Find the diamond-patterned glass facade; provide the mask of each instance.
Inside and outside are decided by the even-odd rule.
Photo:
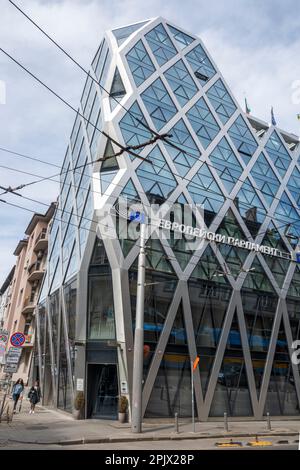
[[[187,116],[203,147],[206,149],[218,133],[220,129],[216,121],[203,98],[199,98],[201,99],[187,112]]]
[[[225,87],[221,79],[219,79],[207,92],[207,96],[208,96],[212,104],[222,123],[225,124],[234,113],[236,111],[236,107],[233,100],[230,96]]]
[[[154,123],[157,130],[159,130],[167,124],[172,117],[176,114],[177,110],[166,89],[161,79],[157,79],[154,83],[143,92],[141,96],[151,118]]]
[[[134,103],[129,110],[120,121],[119,125],[124,139],[125,143],[130,146],[134,145],[138,145],[148,141],[151,137],[151,133],[147,128],[147,123],[139,106],[138,103]],[[137,153],[141,152],[141,149],[135,150],[136,154]],[[130,158],[134,158],[131,154]]]
[[[196,145],[183,120],[181,118],[168,133],[172,135],[172,141],[177,147],[172,147],[171,145],[165,144],[168,151],[176,166],[178,172],[181,176],[185,176],[190,169],[194,164],[200,157],[201,153]]]
[[[144,45],[142,41],[139,41],[131,50],[127,55],[127,61],[134,79],[136,85],[139,86],[148,78],[154,73],[155,69],[150,57],[146,50]]]
[[[217,172],[225,187],[228,193],[230,193],[242,174],[243,169],[236,157],[233,151],[227,141],[225,137],[220,142],[214,149],[210,155],[209,158],[212,164]]]
[[[186,47],[191,44],[194,40],[195,39],[185,33],[169,25],[168,24],[168,28],[176,43],[179,48],[182,49]]]
[[[255,164],[252,166],[251,174],[255,181],[257,186],[261,192],[265,200],[270,207],[277,193],[280,186],[279,181],[266,158],[262,152],[258,157]]]
[[[297,166],[296,166],[293,171],[290,177],[288,182],[287,187],[294,199],[298,206],[299,208],[300,206],[300,172]]]
[[[199,82],[204,85],[214,76],[216,72],[214,67],[209,59],[202,46],[199,43],[196,47],[186,54],[186,58],[194,73]]]
[[[210,212],[214,215],[218,213],[224,203],[225,199],[218,185],[213,177],[211,172],[208,167],[207,164],[203,164],[199,170],[193,178],[191,182],[188,186],[189,191],[192,197],[195,204],[203,204],[206,212]]]
[[[152,30],[146,34],[146,38],[151,49],[159,65],[162,66],[178,53],[169,37],[163,25],[160,24]]]
[[[299,417],[300,372],[290,363],[291,340],[300,340],[300,270],[295,262],[300,233],[300,149],[289,150],[289,136],[243,113],[200,40],[159,18],[115,30],[102,41],[92,65],[97,78],[112,95],[108,97],[87,77],[79,108],[71,134],[60,178],[59,204],[50,233],[47,279],[42,293],[50,307],[48,318],[53,328],[53,340],[47,333],[43,344],[53,341],[48,367],[48,382],[57,367],[60,379],[66,370],[74,391],[77,378],[84,378],[87,407],[86,418],[116,418],[118,383],[126,381],[128,385],[128,402],[132,401],[132,334],[135,327],[135,314],[140,227],[120,206],[119,196],[125,196],[136,212],[143,210],[148,217],[151,203],[155,204],[162,218],[168,218],[178,230],[156,229],[146,241],[145,320],[145,336],[143,360],[143,403],[146,417],[190,416],[190,351],[197,351],[201,361],[195,372],[195,411],[204,421],[210,417],[221,419],[225,415],[261,420],[265,414]],[[118,237],[106,236],[99,210],[105,209],[116,222]],[[66,351],[66,365],[74,362],[73,346],[77,340],[79,363],[86,367],[62,370],[58,344]],[[104,387],[103,377],[109,377],[113,398],[105,409],[97,398],[100,385]],[[73,314],[75,334],[66,336],[64,345],[57,336],[58,325],[67,325]],[[116,141],[125,146],[142,146],[132,154],[120,151]],[[117,347],[118,342],[124,346],[121,360]],[[54,404],[62,407],[62,400],[53,397]],[[175,202],[177,208],[169,211],[167,204]],[[56,390],[56,377],[54,373],[51,390]],[[161,132],[168,133],[167,139],[158,138]],[[75,395],[68,391],[71,404]],[[119,107],[113,96],[122,101]],[[60,381],[60,397],[64,387]],[[188,216],[182,209],[188,207]]]
[[[282,177],[284,176],[289,166],[291,159],[286,149],[278,136],[275,131],[270,137],[265,147],[268,154],[273,162],[274,165]]]
[[[251,158],[255,152],[257,148],[257,144],[249,129],[241,115],[235,120],[233,125],[229,129],[228,133],[232,140],[237,150],[241,156],[246,165],[248,164]]]
[[[182,107],[197,93],[198,89],[195,84],[195,83],[182,60],[180,60],[171,67],[164,74],[170,86],[178,101]]]
[[[150,200],[153,201],[166,200],[177,185],[176,181],[159,147],[157,146],[149,153],[148,158],[152,163],[142,162],[137,171],[137,174],[145,192]]]

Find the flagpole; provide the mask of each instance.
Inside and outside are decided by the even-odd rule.
[[[195,434],[195,423],[194,406],[194,378],[193,361],[191,361],[191,393],[192,401],[191,399],[192,405],[192,421],[193,431]]]

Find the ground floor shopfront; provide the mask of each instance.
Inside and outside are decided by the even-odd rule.
[[[224,276],[213,276],[220,266],[212,248],[208,243],[187,281],[178,279],[159,245],[159,241],[155,239],[148,250],[146,276],[144,339],[144,371],[143,402],[145,417],[173,417],[176,412],[182,417],[191,416],[191,358],[200,357],[199,366],[194,375],[195,393],[195,412],[199,419],[222,418],[225,411],[228,416],[261,419],[268,411],[271,416],[299,416],[300,380],[298,366],[291,362],[292,342],[299,338],[300,316],[299,288],[300,272],[295,265],[285,297],[274,289],[259,259],[254,259],[255,275],[248,272],[239,288],[233,288]],[[126,395],[130,404],[132,374],[137,272],[135,261],[129,269],[111,269],[105,247],[101,240],[97,240],[90,250],[89,262],[75,278],[52,292],[40,306],[37,318],[37,357],[35,361],[43,391],[43,402],[71,412],[76,394],[82,390],[85,395],[85,418],[117,419],[118,396]]]

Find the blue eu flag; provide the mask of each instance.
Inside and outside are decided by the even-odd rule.
[[[139,211],[131,211],[129,217],[130,221],[134,221],[144,223],[145,218],[143,213]]]

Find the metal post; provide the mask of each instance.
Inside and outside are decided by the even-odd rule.
[[[179,433],[179,428],[178,417],[178,413],[175,413],[175,431],[174,429],[175,433],[179,434],[177,433]]]
[[[140,251],[138,261],[137,297],[136,298],[136,318],[135,325],[134,348],[133,377],[132,423],[131,429],[133,433],[142,433],[142,391],[143,369],[143,359],[144,337],[144,312],[145,268],[145,246],[146,224],[141,222],[140,227]]]
[[[193,431],[195,434],[195,423],[194,406],[194,376],[193,365],[193,361],[191,361],[191,390],[192,414],[192,419]]]
[[[0,423],[1,421],[1,420],[5,404],[7,393],[6,389],[5,391],[2,402],[0,414]]]
[[[271,424],[270,415],[268,411],[267,414],[267,428],[270,432],[271,430]]]
[[[228,413],[224,412],[224,427],[225,431],[229,432],[228,431],[228,421],[227,414]]]

